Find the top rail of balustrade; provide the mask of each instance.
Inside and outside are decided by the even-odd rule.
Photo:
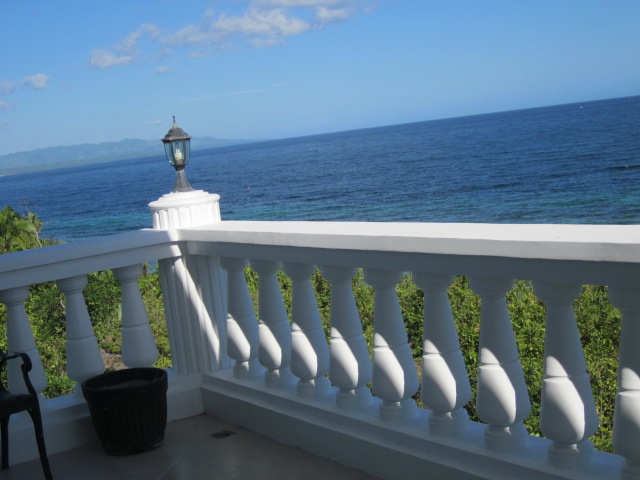
[[[269,259],[329,265],[349,265],[383,269],[483,276],[549,280],[550,274],[555,281],[629,286],[640,279],[640,225],[557,225],[459,224],[359,222],[283,222],[223,221],[211,225],[167,231],[145,229],[8,254],[0,256],[0,290],[182,255],[181,243],[186,241],[188,253],[196,254]]]
[[[182,254],[175,232],[145,229],[113,235],[86,239],[63,244],[0,255],[0,290],[60,279],[93,272],[178,256]]]
[[[177,232],[179,240],[187,242],[189,253],[196,254],[268,259],[330,265],[350,265],[372,268],[509,278],[554,280],[558,282],[628,286],[640,280],[640,226],[626,225],[491,224],[344,222],[280,222],[224,221],[212,225],[182,229]]]

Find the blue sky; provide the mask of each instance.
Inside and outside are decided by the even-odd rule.
[[[172,114],[190,135],[250,139],[280,138],[531,107],[635,95],[640,94],[640,0],[597,1],[583,0],[490,1],[468,0],[263,0],[245,1],[155,0],[67,1],[3,0],[0,39],[4,45],[0,70],[0,155],[50,146],[121,140],[125,138],[160,139],[171,125]]]

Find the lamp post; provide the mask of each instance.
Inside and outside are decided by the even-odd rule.
[[[167,158],[169,162],[176,170],[176,182],[172,192],[183,192],[192,191],[193,189],[188,183],[184,169],[188,162],[190,154],[190,136],[176,124],[175,116],[173,116],[173,125],[162,140]]]

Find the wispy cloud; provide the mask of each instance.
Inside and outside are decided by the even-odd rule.
[[[32,88],[37,89],[43,89],[47,87],[47,84],[50,77],[49,75],[41,73],[34,75],[25,77],[23,80],[23,84]]]
[[[12,104],[11,104],[8,102],[1,100],[0,101],[0,112],[5,111],[12,110],[13,108]]]
[[[156,39],[161,33],[160,29],[154,25],[145,23],[141,25],[138,29],[128,35],[111,49],[104,50],[100,49],[95,49],[91,50],[90,54],[89,67],[99,69],[133,64],[138,60],[141,54],[138,48],[138,43],[143,39]]]
[[[159,75],[164,74],[171,72],[171,68],[167,66],[161,66],[157,68],[156,69],[154,72],[155,75]]]
[[[94,50],[91,51],[89,65],[93,68],[102,69],[122,65],[128,65],[133,63],[136,58],[132,55],[120,55],[104,50]]]
[[[157,119],[158,120],[153,120],[149,122],[149,125],[152,126],[159,125],[163,123],[161,120]]]
[[[325,24],[342,22],[347,20],[353,15],[353,11],[347,8],[329,8],[325,6],[319,6],[316,10],[316,18],[318,22],[324,25]]]
[[[167,32],[152,24],[144,24],[111,48],[103,49],[95,49],[91,51],[89,65],[93,68],[105,68],[132,64],[145,59],[155,58],[152,55],[143,56],[139,45],[142,40],[153,41],[159,50],[181,48],[186,49],[189,57],[195,58],[204,57],[243,47],[261,47],[284,44],[287,38],[322,28],[333,23],[345,22],[357,13],[362,0],[254,0],[246,2],[246,8],[239,13],[218,12],[212,9],[206,11],[199,22],[187,25],[174,32]],[[155,73],[167,73],[161,66]]]
[[[48,87],[49,75],[43,73],[39,73],[34,75],[24,77],[19,83],[11,80],[5,80],[0,83],[0,93],[10,93],[24,87],[36,89],[43,89]]]

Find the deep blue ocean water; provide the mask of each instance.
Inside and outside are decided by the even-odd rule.
[[[640,96],[633,97],[422,122],[240,145],[193,152],[186,172],[192,187],[221,195],[222,219],[449,222],[640,224]],[[175,175],[158,140],[158,157],[0,177],[0,206],[8,204],[23,214],[26,206],[46,222],[42,233],[65,241],[152,226],[147,204],[172,190]]]

